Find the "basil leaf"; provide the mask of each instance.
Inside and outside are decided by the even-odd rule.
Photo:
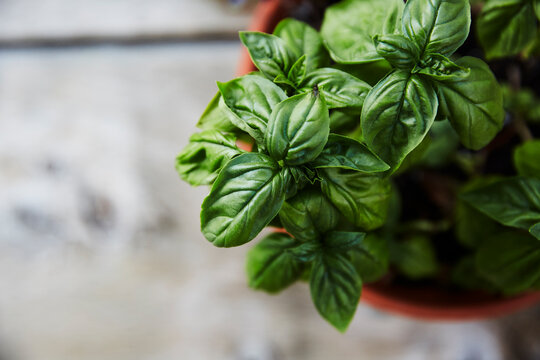
[[[462,194],[460,197],[473,207],[504,225],[521,228],[528,230],[531,226],[540,221],[540,179],[517,177],[502,180],[484,187]]]
[[[324,318],[339,331],[344,332],[347,328],[353,317],[356,310],[361,293],[362,284],[361,279],[355,269],[346,257],[338,254],[329,253],[318,256],[313,264],[310,281],[310,291],[313,302],[320,315]]]
[[[459,202],[456,211],[456,226],[455,228],[456,236],[461,243],[471,248],[475,248],[481,245],[485,241],[489,242],[490,238],[495,235],[500,233],[504,228],[498,223],[486,215],[464,202]]]
[[[469,32],[471,20],[471,14],[469,0],[409,0],[405,6],[402,19],[402,30],[403,34],[416,43],[420,50],[420,54],[433,53],[439,53],[446,56],[452,55],[464,42],[467,38]]]
[[[240,32],[239,35],[242,42],[246,47],[255,66],[268,78],[272,80],[281,74],[286,77],[291,67],[294,63],[296,59],[289,49],[284,40],[274,35],[258,32]]]
[[[397,169],[407,154],[419,145],[428,132],[436,116],[438,103],[436,94],[429,82],[418,76],[402,70],[395,70],[382,80],[370,91],[364,103],[361,118],[361,124],[364,138],[368,146],[378,154],[393,169]]]
[[[476,255],[476,263],[481,274],[502,289],[508,294],[513,294],[527,290],[540,280],[540,243],[530,235],[515,231],[500,234],[492,238],[480,249]]]
[[[277,293],[290,285],[299,279],[305,268],[305,264],[299,260],[293,255],[292,250],[301,244],[286,233],[272,233],[263,239],[247,253],[246,269],[250,287],[266,291],[270,293]]]
[[[266,145],[270,155],[276,160],[283,160],[287,165],[292,166],[304,164],[313,160],[320,154],[326,143],[329,133],[329,115],[327,107],[321,94],[309,93],[305,93],[288,98],[277,105],[271,115],[266,135]]]
[[[304,55],[298,59],[293,65],[290,70],[288,74],[288,78],[292,84],[295,89],[300,84],[304,81],[306,74],[307,69],[305,68],[307,67],[306,56]]]
[[[283,171],[286,184],[286,200],[293,197],[307,185],[314,183],[314,173],[309,169],[305,167],[294,167],[286,166]]]
[[[288,167],[287,166],[286,171],[290,173],[296,183],[300,183],[304,185],[310,184],[314,184],[316,177],[316,173],[311,169],[306,166],[301,165],[303,166],[293,167]]]
[[[223,100],[219,90],[210,102],[197,123],[197,127],[204,130],[219,130],[225,132],[232,132],[238,129],[231,121],[230,118],[234,116],[227,107]]]
[[[439,105],[460,137],[462,144],[470,149],[477,150],[487,145],[502,128],[504,117],[502,91],[490,69],[482,60],[472,57],[463,57],[456,62],[457,65],[470,68],[469,74],[464,77],[450,78],[438,83]]]
[[[489,0],[483,7],[477,22],[477,27],[478,39],[486,54],[487,59],[491,59],[515,55],[519,53],[534,39],[536,31],[536,19],[533,7],[532,1],[526,0]]]
[[[426,155],[427,151],[431,145],[432,141],[429,135],[423,138],[421,143],[408,154],[403,160],[400,166],[394,173],[394,175],[399,175],[404,173],[415,167],[423,164],[423,160]]]
[[[399,16],[404,6],[402,0],[366,0],[362,1],[346,0],[327,8],[321,28],[321,34],[332,58],[339,63],[361,63],[375,61],[381,59],[372,41],[373,36],[381,34],[385,31],[392,33],[398,32],[399,26]],[[391,21],[385,21],[388,17]],[[392,29],[392,25],[397,27]]]
[[[296,88],[296,83],[283,75],[278,75],[277,77],[273,79],[273,83],[280,85],[280,87],[284,89],[288,92],[292,92],[291,90]]]
[[[176,160],[176,169],[182,179],[195,186],[212,184],[221,169],[231,158],[245,152],[236,146],[236,137],[231,134],[223,134],[215,130],[209,130],[194,134],[190,138],[189,144],[181,151]]]
[[[356,270],[365,283],[373,282],[381,278],[388,271],[389,257],[388,241],[375,233],[369,233],[360,241],[359,245],[349,251],[351,261]]]
[[[540,221],[529,228],[529,231],[531,234],[532,235],[539,240],[540,240]]]
[[[422,61],[422,65],[420,68],[413,70],[431,79],[440,81],[462,79],[468,76],[470,71],[468,68],[460,66],[444,56],[439,54],[430,54],[427,58]]]
[[[225,103],[235,116],[230,120],[239,128],[245,131],[257,141],[258,145],[264,147],[264,137],[266,130],[273,108],[279,103],[288,97],[277,85],[266,79],[256,75],[248,75],[232,80],[226,83],[217,83]]]
[[[319,191],[311,190],[307,190],[288,200],[284,203],[279,214],[281,221],[286,230],[296,238],[301,241],[311,241],[319,239],[320,235],[325,233],[336,227],[340,218],[340,215],[336,208]]]
[[[321,93],[323,93],[328,108],[361,107],[367,94],[371,90],[371,86],[365,82],[343,71],[331,68],[320,68],[308,74],[303,84],[301,91],[311,91],[314,86],[318,86]]]
[[[321,251],[321,244],[317,241],[312,241],[308,242],[300,243],[302,244],[291,250],[292,254],[300,261],[305,262],[312,262],[315,258]]]
[[[382,31],[374,36],[383,34],[381,35],[397,34],[401,33],[402,16],[404,5],[402,2],[401,4],[395,3],[393,7],[391,7],[387,13],[386,20],[385,18]]]
[[[483,277],[480,273],[476,265],[475,256],[467,256],[459,260],[452,272],[452,281],[456,284],[466,289],[473,290],[481,290],[489,292],[495,292],[496,288],[493,284]]]
[[[447,119],[442,121],[435,121],[430,130],[429,136],[431,140],[426,152],[422,158],[422,164],[434,168],[439,168],[448,164],[452,159],[460,144],[459,137]]]
[[[402,35],[396,34],[390,34],[388,35],[379,35],[374,37],[373,40],[376,50],[380,56],[384,58],[395,67],[405,69],[412,68],[419,60],[419,50],[414,42]]]
[[[533,140],[524,143],[515,148],[514,155],[514,163],[517,170],[519,174],[523,176],[534,177],[540,178],[540,140]]]
[[[329,57],[327,52],[323,45],[321,36],[315,29],[303,22],[290,18],[288,18],[281,21],[276,27],[273,34],[284,40],[287,45],[297,58],[299,58],[303,55],[306,55],[306,64],[307,72],[325,66],[329,64]]]
[[[221,247],[239,246],[251,240],[277,215],[285,199],[285,183],[279,165],[266,155],[259,153],[246,153],[234,158],[222,169],[215,182],[210,193],[202,204],[201,219],[201,226],[204,236],[216,246]]]
[[[328,140],[324,149],[321,153],[310,165],[315,168],[340,168],[358,171],[365,173],[371,173],[382,172],[388,170],[389,166],[363,144],[351,138],[335,134],[330,134]]]
[[[494,220],[462,200],[460,195],[456,208],[455,231],[456,238],[464,245],[470,248],[476,248],[481,245],[484,241],[489,241],[495,235],[504,231],[504,227]],[[471,181],[460,190],[460,194],[482,188],[501,179],[481,177]]]
[[[540,100],[531,89],[524,88],[517,90],[512,89],[509,85],[502,85],[504,104],[504,108],[508,111],[523,117],[527,122],[540,122]]]
[[[438,265],[434,249],[432,243],[428,237],[419,235],[415,235],[402,242],[392,243],[391,252],[392,261],[401,273],[411,279],[419,279],[432,277],[438,273]]]
[[[347,251],[358,246],[365,237],[366,233],[361,232],[341,231],[332,231],[327,233],[324,239],[324,244],[325,248],[334,251]]]
[[[370,176],[354,171],[349,171],[338,168],[318,169],[321,177],[321,188],[323,192],[329,199],[347,219],[364,230],[371,230],[379,227],[383,225],[386,218],[391,190],[390,185],[388,181],[375,176]]]

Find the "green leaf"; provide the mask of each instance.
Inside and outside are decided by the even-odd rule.
[[[223,100],[219,90],[210,102],[197,123],[197,127],[204,130],[219,130],[225,132],[232,132],[238,129],[231,121],[230,118],[234,116],[227,107]]]
[[[387,12],[387,15],[384,21],[384,24],[381,32],[375,35],[401,34],[402,15],[404,7],[404,3],[398,4],[400,3],[393,3],[390,5],[394,6]]]
[[[276,293],[284,289],[299,279],[305,268],[305,263],[299,260],[293,253],[293,249],[298,247],[300,243],[285,233],[273,233],[267,236],[247,253],[246,268],[250,287],[266,291],[270,293]]]
[[[463,57],[455,63],[460,66],[470,68],[469,74],[464,77],[450,78],[438,83],[439,105],[460,137],[462,144],[470,149],[477,150],[487,145],[502,128],[504,117],[502,91],[490,69],[482,60],[472,57]]]
[[[234,158],[222,169],[215,182],[210,193],[202,204],[201,221],[202,232],[206,238],[216,246],[221,247],[239,246],[251,240],[277,215],[285,199],[286,185],[278,164],[268,156],[260,153],[246,153]]]
[[[264,137],[266,130],[273,108],[279,103],[288,97],[277,85],[266,79],[256,75],[245,75],[245,76],[232,80],[226,83],[217,83],[225,103],[235,116],[230,120],[239,128],[245,131],[257,141],[258,145],[264,147]]]
[[[533,140],[524,143],[515,148],[514,155],[514,163],[517,170],[519,174],[523,176],[534,177],[540,178],[540,140]]]
[[[337,210],[319,191],[311,190],[307,190],[286,201],[283,205],[279,215],[282,223],[286,230],[296,238],[301,241],[313,241],[319,239],[321,235],[329,231],[337,226],[340,216]]]
[[[421,66],[414,69],[413,71],[423,75],[430,79],[441,81],[463,79],[469,75],[470,70],[466,67],[460,66],[444,56],[439,54],[430,54],[426,59],[422,60]]]
[[[395,70],[377,84],[370,92],[366,98],[361,117],[361,124],[364,138],[368,146],[378,154],[393,169],[397,169],[407,154],[419,145],[428,132],[435,119],[438,103],[436,94],[429,82],[418,76],[401,70]]]
[[[513,294],[525,291],[531,288],[534,284],[540,280],[540,242],[528,234],[515,231],[500,234],[492,238],[477,252],[476,259],[477,266],[481,274],[508,294]]]
[[[420,54],[437,53],[447,56],[452,55],[464,42],[467,38],[469,32],[471,20],[471,13],[469,0],[409,0],[405,6],[402,19],[402,31],[404,35],[417,44],[420,49]]]
[[[460,198],[458,198],[456,209],[455,230],[455,234],[457,238],[461,243],[470,248],[476,248],[481,245],[484,241],[488,241],[495,235],[504,231],[504,227],[494,220],[467,203]],[[460,190],[460,194],[469,191],[473,191],[481,188],[498,181],[497,178],[480,177],[471,181]]]
[[[530,122],[540,122],[540,100],[531,89],[524,88],[517,90],[512,89],[509,85],[502,85],[504,104],[504,108],[508,111],[523,117],[526,120]]]
[[[400,15],[404,5],[402,0],[366,0],[362,1],[352,0],[346,0],[331,6],[326,10],[321,29],[321,34],[332,58],[339,63],[361,63],[375,61],[381,59],[372,41],[373,36],[385,33],[395,33],[399,31],[399,24]]]
[[[479,41],[485,52],[488,59],[512,56],[519,53],[534,39],[536,31],[536,19],[533,7],[532,1],[526,0],[489,0],[483,7],[477,22],[477,31]]]
[[[415,167],[423,164],[423,160],[426,155],[427,151],[431,145],[432,140],[428,134],[422,141],[419,145],[415,148],[405,157],[400,166],[394,173],[394,175],[399,175],[404,173]]]
[[[303,22],[290,18],[288,18],[281,21],[276,27],[273,34],[284,40],[287,45],[297,58],[299,58],[303,55],[306,55],[306,67],[308,72],[321,67],[329,65],[329,56],[323,45],[321,36],[319,34],[315,29]]]
[[[289,77],[285,77],[284,75],[279,75],[272,81],[276,84],[281,85],[279,86],[289,92],[291,89],[295,89],[296,88],[296,84],[295,82],[290,80]]]
[[[320,314],[324,318],[339,331],[344,332],[347,328],[353,317],[356,310],[361,293],[362,284],[361,279],[355,269],[346,257],[338,254],[329,253],[318,256],[313,264],[310,281],[310,290],[313,303]]]
[[[328,108],[361,107],[367,94],[371,90],[371,86],[365,82],[341,70],[330,68],[320,68],[308,74],[302,86],[301,91],[312,91],[314,86],[318,86],[320,91],[324,95]]]
[[[297,247],[291,250],[293,254],[299,261],[306,262],[312,262],[315,258],[321,251],[321,246],[320,242],[316,241],[306,242],[302,243]]]
[[[419,51],[420,51],[414,42],[400,34],[389,34],[387,35],[379,35],[374,37],[373,39],[376,50],[380,56],[384,58],[395,67],[403,69],[412,69],[419,60]]]
[[[430,130],[429,136],[431,140],[426,152],[423,156],[421,162],[428,167],[439,168],[448,164],[454,155],[460,144],[459,137],[447,119],[443,121],[435,121]]]
[[[474,291],[483,290],[489,292],[495,292],[496,288],[493,284],[483,277],[476,265],[475,256],[467,256],[461,259],[460,259],[453,269],[452,274],[452,281],[463,288]]]
[[[310,169],[304,166],[292,167],[294,166],[286,166],[283,170],[284,174],[284,178],[287,184],[286,200],[293,197],[300,191],[309,184],[314,184],[316,174]]]
[[[277,36],[259,32],[240,32],[239,35],[242,42],[246,47],[254,64],[267,78],[272,80],[279,75],[287,76],[292,66],[297,59],[283,40]]]
[[[366,236],[366,233],[361,232],[343,231],[332,231],[327,233],[324,239],[324,244],[325,248],[332,251],[336,251],[341,252],[350,250],[358,246]]]
[[[478,189],[464,193],[461,196],[468,204],[504,225],[521,228],[528,230],[531,226],[540,221],[540,179],[519,177],[515,177],[502,180]]]
[[[460,242],[468,247],[475,248],[482,244],[485,241],[489,242],[491,237],[501,232],[504,228],[498,223],[486,215],[464,202],[459,202],[456,211],[456,228],[455,226],[456,235]]]
[[[400,272],[409,278],[414,279],[419,279],[433,277],[439,270],[434,248],[429,238],[421,235],[415,235],[405,240],[405,241],[393,243],[391,249],[391,253],[392,261]]]
[[[190,138],[189,144],[181,151],[176,160],[176,169],[182,179],[195,186],[212,184],[221,169],[231,158],[245,152],[236,146],[236,137],[231,134],[223,134],[215,130],[209,130],[194,134]]]
[[[266,135],[266,145],[270,155],[276,160],[283,160],[287,165],[292,166],[304,164],[313,160],[320,154],[326,143],[329,133],[329,115],[328,110],[322,95],[313,92],[298,95],[288,98],[277,105],[271,115]]]
[[[328,198],[340,211],[347,219],[364,230],[371,230],[382,226],[385,222],[391,190],[389,182],[376,176],[370,176],[359,172],[346,170],[338,168],[318,169],[321,179],[321,188],[323,192]]]
[[[538,20],[540,20],[540,0],[534,0],[534,9]]]
[[[387,273],[389,261],[389,256],[388,241],[375,233],[369,233],[360,241],[359,245],[350,251],[351,262],[364,282],[367,283],[376,281]]]
[[[324,149],[321,153],[310,165],[315,168],[340,168],[358,171],[365,173],[373,173],[382,172],[388,170],[389,166],[363,144],[351,138],[335,134],[330,134],[328,140]]]
[[[539,240],[540,240],[540,221],[529,228],[529,231],[531,234],[532,235]]]
[[[290,70],[288,74],[288,78],[289,80],[292,84],[294,88],[295,88],[303,82],[305,78],[307,70],[306,68],[307,64],[305,55],[304,55],[298,59],[293,65]]]
[[[525,48],[521,53],[523,60],[528,60],[528,59],[540,56],[540,28],[538,28],[535,36],[532,41],[528,43],[528,44]],[[538,13],[537,11],[537,15],[538,17]]]

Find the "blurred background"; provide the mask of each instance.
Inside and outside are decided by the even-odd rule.
[[[226,250],[214,248],[199,232],[199,208],[208,189],[188,187],[174,171],[174,157],[185,146],[199,116],[217,89],[214,82],[234,78],[240,49],[236,31],[247,28],[256,1],[240,0],[0,0],[0,360],[192,360],[219,360],[438,359],[459,360],[540,359],[540,307],[497,320],[463,323],[426,323],[380,313],[362,304],[346,335],[339,334],[319,317],[312,305],[306,284],[299,284],[274,297],[247,289],[243,259],[249,246]]]

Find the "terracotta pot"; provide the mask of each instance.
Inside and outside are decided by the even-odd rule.
[[[491,318],[508,314],[532,306],[540,301],[540,292],[529,293],[513,297],[494,296],[480,292],[470,292],[456,293],[443,289],[431,287],[419,287],[411,288],[382,283],[364,284],[361,301],[381,310],[419,319],[434,320],[449,320],[458,321]],[[266,0],[259,3],[255,10],[249,30],[271,33],[278,22],[286,16],[285,2],[278,0]],[[243,47],[237,72],[239,76],[256,70],[246,49]],[[291,6],[289,1],[286,6]]]

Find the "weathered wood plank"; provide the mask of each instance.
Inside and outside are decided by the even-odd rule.
[[[233,34],[246,27],[249,22],[253,1],[201,0],[79,0],[1,0],[0,5],[0,41],[32,41],[52,39],[88,38],[168,36],[191,37],[208,34],[215,35]]]

